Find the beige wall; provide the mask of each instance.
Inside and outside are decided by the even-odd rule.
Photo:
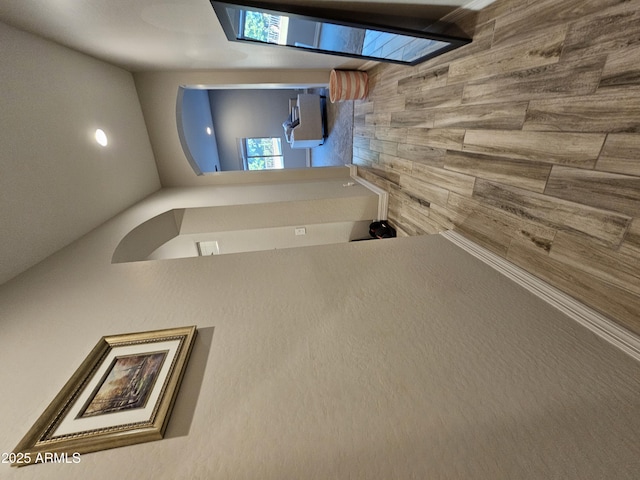
[[[368,227],[372,223],[371,219],[362,221],[334,222],[315,224],[305,223],[299,224],[305,228],[305,235],[295,235],[296,225],[280,227],[251,228],[238,230],[179,235],[164,244],[149,255],[147,260],[169,259],[189,257],[194,257],[199,255],[196,242],[216,241],[219,249],[219,254],[229,254],[299,247],[340,243],[369,238]]]
[[[159,188],[159,179],[132,75],[121,69],[0,23],[0,83],[2,90],[0,97],[0,222],[2,234],[0,245],[0,283],[26,269]],[[96,128],[104,128],[111,142],[106,149],[98,146],[93,137]]]
[[[350,182],[349,169],[345,167],[330,168],[337,178],[282,182],[274,184],[220,185],[206,189],[207,207],[169,210],[135,227],[119,244],[113,257],[113,262],[141,261],[152,255],[152,259],[173,258],[197,255],[196,241],[219,240],[222,253],[232,253],[299,246],[343,242],[368,236],[368,226],[372,220],[378,219],[378,195],[361,185]],[[294,228],[300,226],[309,226],[307,234],[301,237],[294,236]],[[329,169],[312,169],[309,173],[326,173]],[[287,177],[287,171],[278,171],[276,176]]]
[[[632,360],[438,235],[308,247],[212,257],[111,264],[111,256],[120,239],[135,226],[166,210],[207,206],[212,188],[168,189],[147,198],[0,288],[2,408],[0,412],[0,443],[3,452],[12,449],[102,335],[194,324],[202,329],[165,440],[84,455],[80,464],[35,466],[17,470],[0,463],[0,477],[8,479],[105,479],[121,478],[194,479],[323,479],[333,478],[570,479],[635,478],[638,470],[638,432],[640,428],[640,369]]]
[[[176,115],[176,103],[179,86],[187,86],[201,88],[290,88],[328,84],[330,70],[223,70],[215,71],[139,72],[134,74],[136,86],[152,144],[161,181],[164,187],[214,185],[225,181],[224,177],[228,172],[212,175],[196,176],[188,163],[178,137]]]

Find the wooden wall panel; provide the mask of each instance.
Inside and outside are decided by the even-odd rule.
[[[430,204],[435,203],[445,206],[447,202],[449,191],[444,188],[437,186],[414,177],[410,175],[400,175],[399,186],[414,197]]]
[[[498,73],[503,73],[537,67],[558,62],[566,33],[566,27],[562,25],[525,37],[520,37],[516,45],[510,45],[500,48],[492,48],[482,53],[466,57],[452,62],[449,67],[448,78],[448,83],[459,82],[489,77]]]
[[[533,2],[528,2],[515,8],[496,18],[493,41],[494,45],[502,45],[512,41],[524,32],[538,29],[540,25],[561,25],[576,21],[598,12],[605,8],[617,5],[620,0],[582,0],[581,2],[571,1],[545,0],[538,0]],[[513,2],[497,2],[501,3],[515,3]]]
[[[553,166],[544,193],[552,196],[595,207],[623,213],[632,217],[640,214],[640,177],[595,171]]]
[[[574,55],[584,58],[591,55],[610,54],[640,43],[640,31],[637,27],[640,23],[640,13],[636,1],[618,2],[614,4],[606,0],[600,2],[600,10],[589,15],[585,15],[570,24],[563,51],[563,55],[569,56]]]
[[[444,168],[481,178],[541,193],[544,191],[548,177],[552,167],[546,163],[521,160],[464,152],[447,151],[445,157]]]
[[[399,112],[394,112],[390,114],[390,125],[396,127],[406,127],[429,128],[433,128],[435,121],[435,115],[433,111],[417,109],[419,110],[407,110]]]
[[[498,0],[478,14],[473,43],[416,66],[379,65],[370,70],[370,97],[355,104],[354,162],[363,177],[390,192],[389,219],[401,235],[429,234],[452,228],[640,334],[640,100],[640,2],[620,0]]]
[[[434,128],[447,128],[452,127],[465,128],[469,127],[476,128],[507,129],[521,129],[523,125],[528,106],[528,102],[515,102],[513,103],[494,103],[482,105],[468,105],[449,108],[441,108],[435,113],[434,124]]]
[[[636,134],[609,134],[595,168],[599,170],[628,174],[631,175],[640,176],[640,135]]]
[[[551,257],[582,271],[587,272],[603,281],[616,286],[623,290],[627,289],[636,295],[640,295],[640,258],[634,255],[616,250],[609,249],[589,241],[583,237],[574,235],[567,232],[560,232],[555,236],[554,246]]]
[[[445,66],[436,67],[404,78],[398,81],[398,93],[411,92],[418,92],[438,87],[446,86],[449,66],[445,64]]]
[[[435,167],[425,165],[421,163],[414,163],[414,167],[411,173],[414,177],[422,180],[426,182],[440,186],[451,192],[455,192],[467,196],[471,196],[474,188],[475,177],[457,172]]]
[[[463,149],[468,152],[489,154],[511,158],[568,165],[584,168],[592,168],[595,164],[605,140],[605,135],[573,133],[522,131],[482,130],[466,130]]]
[[[566,229],[573,232],[580,233],[608,246],[615,247],[620,245],[632,218],[625,215],[555,198],[502,184],[477,179],[473,193],[473,197],[492,205],[500,209],[517,215],[526,220],[531,220],[556,229]]]
[[[524,130],[549,131],[585,132],[640,132],[640,86],[631,88],[612,88],[600,90],[594,95],[536,100],[530,102],[524,126]]]
[[[448,151],[443,148],[437,148],[433,147],[408,144],[399,144],[397,148],[397,155],[402,158],[427,165],[438,167],[444,167],[445,156]]]
[[[383,154],[396,155],[398,150],[398,143],[396,142],[383,140],[373,139],[370,142],[370,149],[375,152]]]
[[[433,88],[426,90],[420,90],[413,92],[405,90],[406,100],[406,109],[410,110],[459,105],[461,102],[464,85],[460,84]]]
[[[599,84],[606,56],[592,58],[587,61],[575,61],[552,64],[494,76],[491,82],[481,81],[469,82],[465,84],[463,95],[463,104],[490,103],[509,100],[518,101],[561,97],[568,94],[575,95],[584,95],[595,92]]]
[[[621,246],[619,250],[623,253],[627,253],[636,257],[636,258],[640,257],[640,218],[637,217],[633,219],[627,231],[627,233]]]
[[[410,128],[407,134],[407,143],[435,148],[455,150],[462,150],[462,146],[465,130],[461,129],[434,129]]]
[[[610,53],[607,58],[606,64],[603,71],[600,86],[603,87],[633,85],[640,85],[640,45]]]

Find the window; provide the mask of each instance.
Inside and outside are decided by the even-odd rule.
[[[244,169],[247,170],[284,169],[284,160],[280,138],[276,137],[274,138],[246,138],[242,139],[242,149]]]

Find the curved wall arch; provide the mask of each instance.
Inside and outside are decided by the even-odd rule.
[[[364,186],[353,182],[344,183],[344,177],[311,182],[282,183],[269,185],[222,186],[210,191],[207,200],[210,204],[167,210],[139,224],[123,237],[115,249],[111,263],[132,262],[165,258],[179,258],[196,255],[195,242],[210,240],[221,240],[221,253],[236,253],[266,249],[343,242],[361,238],[368,234],[368,225],[372,220],[380,218],[378,195]],[[162,254],[156,252],[167,244],[180,240],[179,254],[173,254],[179,250],[165,248]],[[304,237],[295,237],[294,232],[296,227],[308,227]],[[246,236],[250,230],[256,233],[253,238]],[[188,253],[185,247],[187,240],[191,242]]]
[[[112,257],[112,263],[121,263],[139,261],[145,260],[154,250],[179,235],[179,227],[184,209],[166,211],[165,212],[150,219],[139,225],[129,232],[119,243]]]
[[[176,121],[179,140],[189,164],[197,175],[202,175],[206,173],[221,171],[218,148],[209,100],[208,91],[200,89],[179,87],[176,102]]]

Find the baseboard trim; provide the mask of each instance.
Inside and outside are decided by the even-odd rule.
[[[358,176],[357,169],[357,165],[349,164],[347,166],[350,171],[350,177],[362,185],[378,195],[378,218],[373,220],[387,220],[388,210],[389,196],[388,192],[366,180]]]
[[[605,340],[631,356],[636,360],[640,362],[640,337],[618,325],[608,318],[526,271],[452,230],[448,230],[439,234],[447,239],[548,303]]]

